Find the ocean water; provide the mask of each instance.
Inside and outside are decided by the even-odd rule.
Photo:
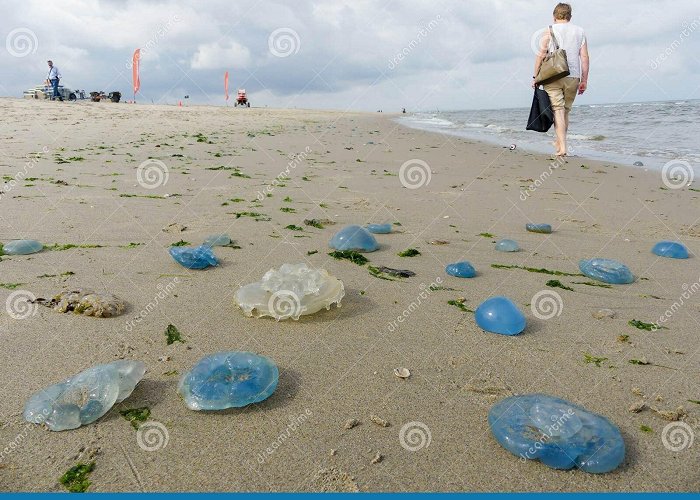
[[[645,167],[657,169],[674,160],[688,162],[700,177],[700,100],[680,101],[582,105],[574,106],[570,116],[569,141],[569,151],[572,155],[617,162],[630,165],[641,161]],[[525,130],[530,107],[512,109],[433,112],[412,113],[397,119],[400,123],[410,127],[490,142],[507,147],[514,143],[519,148],[539,152],[552,153],[553,149],[554,129],[545,134]]]

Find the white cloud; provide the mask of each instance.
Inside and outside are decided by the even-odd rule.
[[[247,66],[250,62],[250,52],[248,48],[232,40],[221,41],[204,44],[200,44],[192,58],[190,66],[194,69],[218,69],[234,67],[242,67]]]

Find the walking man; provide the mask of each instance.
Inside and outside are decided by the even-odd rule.
[[[58,69],[50,59],[46,62],[48,63],[49,71],[47,76],[47,80],[50,84],[53,90],[51,100],[55,100],[57,98],[61,101],[63,101],[63,97],[59,92],[58,88],[61,75]]]
[[[567,156],[567,146],[566,137],[568,129],[570,112],[577,93],[582,94],[586,91],[589,71],[589,58],[588,47],[584,30],[580,27],[571,23],[572,11],[571,6],[566,3],[558,3],[554,9],[552,31],[560,47],[565,50],[570,74],[566,77],[544,85],[544,89],[549,96],[554,117],[554,122],[556,134],[555,151],[556,156]],[[541,40],[540,49],[535,61],[532,87],[535,88],[535,79],[540,69],[541,64],[548,51],[549,47],[554,45],[551,39],[549,28],[547,28]]]

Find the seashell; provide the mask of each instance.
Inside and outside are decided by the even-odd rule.
[[[399,367],[401,368],[395,368],[393,371],[394,375],[402,379],[406,379],[410,377],[411,373],[410,373],[409,369],[408,369],[404,367]]]

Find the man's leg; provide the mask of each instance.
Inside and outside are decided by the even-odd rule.
[[[51,82],[53,90],[52,100],[55,100],[58,96],[59,98],[58,86],[59,80],[57,79],[52,79]]]
[[[567,149],[566,141],[567,127],[567,118],[565,109],[554,109],[554,122],[557,141],[556,142],[556,146],[557,150],[555,154],[558,156],[566,155]]]

